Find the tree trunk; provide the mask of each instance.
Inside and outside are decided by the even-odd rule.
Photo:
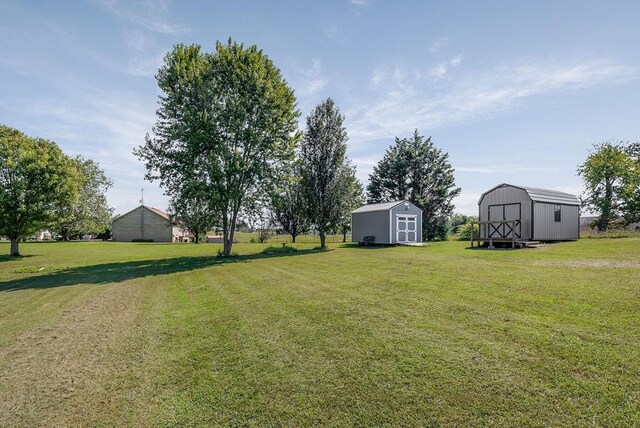
[[[19,242],[18,238],[14,238],[16,239],[11,239],[10,244],[10,256],[13,257],[18,257],[20,256],[19,249]]]
[[[343,241],[341,242],[346,243],[346,239],[347,233],[346,227],[344,230],[343,228]]]
[[[235,227],[236,226],[237,214],[234,214],[232,218],[230,223],[223,221],[223,239],[224,245],[223,252],[223,256],[227,257],[231,255],[231,253],[233,242]]]
[[[200,240],[200,235],[198,231],[194,231],[194,242],[195,244],[199,244]]]
[[[326,233],[324,232],[319,232],[320,240],[321,244],[321,248],[324,249],[326,248]]]
[[[295,243],[296,241],[296,234],[291,233],[293,234],[291,234],[292,239],[292,243]]]

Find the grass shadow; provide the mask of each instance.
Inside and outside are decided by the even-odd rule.
[[[371,245],[359,245],[358,243],[352,242],[350,243],[341,243],[338,248],[349,248],[367,250],[383,249],[388,248],[395,247],[396,245],[375,244]]]
[[[122,262],[118,262],[68,268],[44,275],[36,275],[8,281],[0,282],[0,292],[5,292],[29,289],[42,289],[83,284],[94,284],[99,285],[117,282],[121,282],[137,278],[164,275],[195,270],[230,263],[245,263],[253,260],[278,258],[312,254],[322,252],[317,250],[300,250],[291,253],[267,255],[263,254],[256,254],[224,258],[213,256],[195,256]]]
[[[1,262],[12,261],[16,261],[27,258],[34,257],[34,255],[22,255],[15,257],[13,257],[7,254],[3,255],[0,255],[0,264]]]

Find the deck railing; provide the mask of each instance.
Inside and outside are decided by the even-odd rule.
[[[475,236],[475,232],[473,226],[471,229],[471,247],[474,248],[474,242],[477,240],[479,247],[482,240],[484,242],[489,241],[489,248],[493,248],[493,241],[506,242],[511,241],[512,245],[514,249],[516,240],[520,238],[519,230],[521,222],[520,220],[501,220],[499,221],[472,221],[472,225],[479,224],[478,237]]]

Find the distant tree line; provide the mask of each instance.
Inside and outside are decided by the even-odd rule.
[[[19,256],[19,245],[20,241],[46,228],[66,240],[86,234],[98,234],[108,228],[111,220],[112,210],[108,205],[105,194],[112,184],[97,163],[79,156],[71,157],[65,154],[54,142],[40,138],[32,138],[15,129],[0,125],[0,236],[6,236],[10,241],[10,256]]]

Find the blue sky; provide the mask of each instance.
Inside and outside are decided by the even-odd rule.
[[[272,59],[295,90],[302,113],[301,124],[314,105],[331,96],[345,115],[349,138],[349,155],[358,167],[358,176],[364,181],[395,136],[410,137],[415,127],[449,154],[462,195],[455,200],[458,212],[476,214],[478,196],[490,187],[505,182],[580,193],[582,186],[575,172],[591,145],[608,139],[640,141],[640,2],[588,1],[389,1],[377,0],[295,1],[185,1],[151,0],[135,2],[113,0],[77,1],[0,1],[0,122],[32,135],[52,139],[70,154],[80,153],[99,162],[115,183],[108,199],[120,214],[136,206],[143,187],[147,204],[166,209],[166,199],[156,184],[143,181],[144,167],[131,153],[153,126],[158,95],[154,75],[164,55],[176,43],[197,43],[210,52],[216,40],[234,39],[247,44],[257,44]]]

